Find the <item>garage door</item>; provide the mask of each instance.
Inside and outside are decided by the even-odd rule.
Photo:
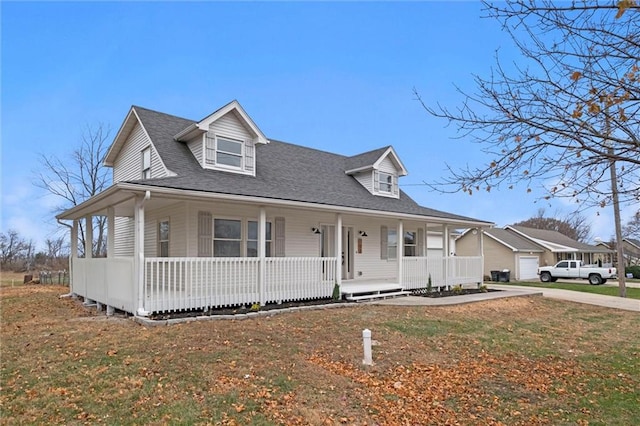
[[[537,273],[539,263],[538,257],[519,257],[519,280],[529,280],[538,278]]]

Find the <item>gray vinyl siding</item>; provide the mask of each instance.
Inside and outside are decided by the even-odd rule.
[[[354,175],[354,178],[364,187],[371,193],[375,192],[374,191],[373,184],[373,171],[369,170],[370,171],[362,172],[358,173]]]
[[[201,135],[187,142],[187,145],[190,150],[200,165],[202,166],[204,165],[203,148],[204,141],[204,137],[205,136]]]
[[[134,256],[134,219],[131,217],[114,217],[114,253],[116,257],[125,256]]]
[[[168,175],[155,149],[139,123],[137,123],[115,159],[113,169],[113,182],[116,183],[122,181],[137,180],[142,178],[142,152],[146,147],[151,147],[151,178],[165,177]]]
[[[158,225],[161,220],[169,220],[169,257],[182,257],[187,256],[188,231],[187,230],[187,208],[185,203],[177,203],[170,206],[155,210],[147,210],[145,214],[145,257],[154,257],[158,256]]]
[[[379,171],[391,174],[395,176],[397,176],[398,172],[395,166],[388,156],[381,161],[381,162],[379,166]]]
[[[244,158],[244,168],[243,173],[246,173],[255,175],[255,146],[254,137],[235,115],[235,112],[229,112],[214,122],[209,125],[209,137],[217,136],[229,138],[234,140],[243,141],[245,145]],[[200,153],[202,160],[201,164],[205,164],[203,154]],[[216,165],[209,165],[206,167],[216,168]],[[230,170],[226,168],[222,169],[226,171]]]

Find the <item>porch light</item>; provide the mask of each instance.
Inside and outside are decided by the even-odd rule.
[[[362,237],[366,237],[369,235],[364,231],[359,231],[359,235]]]
[[[313,234],[321,234],[321,232],[319,228],[313,227],[311,229]]]

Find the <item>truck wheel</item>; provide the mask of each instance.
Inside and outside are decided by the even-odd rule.
[[[602,279],[600,275],[596,274],[592,274],[588,277],[590,285],[598,285],[602,284]]]
[[[605,284],[607,281],[607,279],[602,279],[602,284]]]
[[[550,282],[552,279],[552,277],[550,273],[548,272],[543,272],[540,274],[540,278],[541,282]]]

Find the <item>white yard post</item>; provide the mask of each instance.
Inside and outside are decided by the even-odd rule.
[[[369,329],[365,329],[362,333],[363,339],[363,346],[364,352],[363,365],[373,365],[372,356],[372,340],[371,336],[372,334]]]

